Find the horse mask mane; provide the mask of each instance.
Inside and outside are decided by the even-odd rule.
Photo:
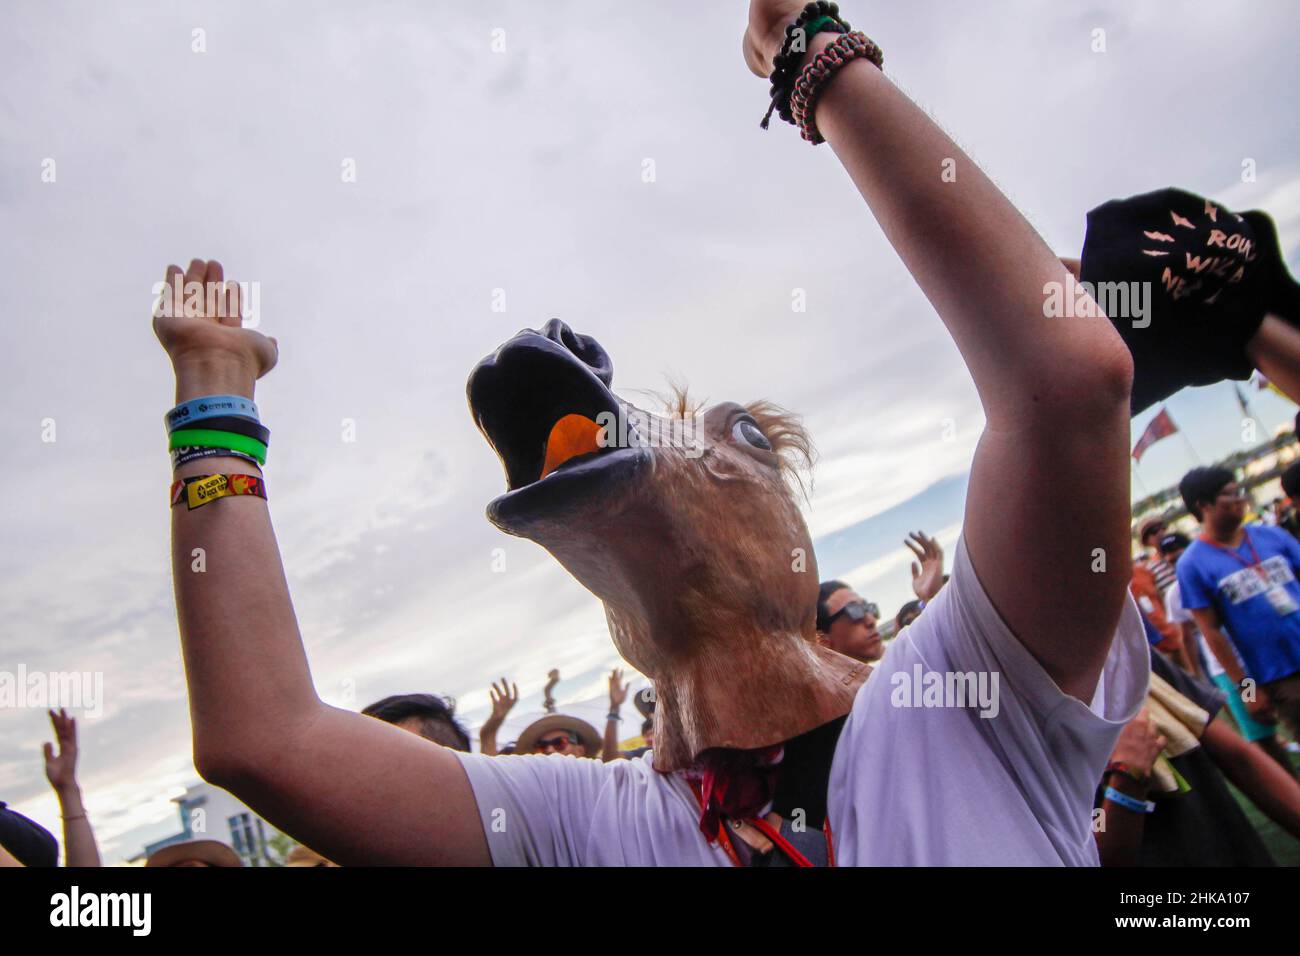
[[[793,422],[768,403],[722,403],[696,415],[655,415],[627,403],[612,392],[612,362],[600,344],[553,319],[541,330],[523,330],[474,367],[466,387],[471,414],[505,466],[508,491],[488,504],[487,517],[498,529],[539,543],[603,602],[612,639],[623,658],[655,682],[655,765],[658,771],[684,770],[713,748],[758,749],[788,740],[849,712],[869,667],[818,644],[814,625],[819,581],[810,536],[783,473],[781,452],[786,447],[807,448]]]

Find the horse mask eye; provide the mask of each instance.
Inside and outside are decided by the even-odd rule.
[[[735,441],[747,444],[768,451],[772,451],[772,444],[753,421],[746,419],[741,419],[733,426],[732,436]]]

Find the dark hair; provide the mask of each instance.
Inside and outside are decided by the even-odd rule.
[[[919,600],[913,600],[904,604],[897,613],[894,620],[896,627],[902,627],[902,619],[910,613],[919,613],[922,608]]]
[[[406,694],[389,696],[364,708],[361,713],[394,725],[413,717],[420,719],[420,736],[457,751],[470,752],[470,739],[466,730],[455,717],[455,702],[452,698],[429,694]]]
[[[1294,500],[1300,500],[1300,459],[1287,467],[1280,476],[1281,485],[1287,496]]]
[[[5,803],[0,802],[0,845],[26,867],[56,867],[58,863],[58,842],[50,832],[29,818],[8,808]]]
[[[1179,484],[1179,490],[1185,506],[1199,520],[1203,519],[1200,504],[1214,501],[1224,487],[1236,480],[1235,473],[1225,468],[1216,466],[1195,468],[1184,475]]]
[[[653,718],[647,718],[643,723],[641,729],[641,733],[643,737],[653,729]]]
[[[827,603],[830,596],[837,591],[849,587],[848,583],[838,580],[829,580],[820,583],[817,605],[817,621],[816,626],[819,631],[826,631],[830,625]]]

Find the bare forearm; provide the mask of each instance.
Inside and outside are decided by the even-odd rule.
[[[1294,401],[1300,401],[1300,330],[1274,315],[1268,315],[1247,345],[1247,352],[1256,367],[1274,384]]]
[[[1206,627],[1202,622],[1202,630],[1211,651],[1220,665],[1231,679],[1238,687],[1245,678],[1245,674],[1237,658],[1235,651],[1226,635],[1218,627]]]
[[[313,687],[266,502],[250,495],[216,501],[190,512],[183,504],[172,509],[173,576],[194,731],[196,761],[222,760],[264,736],[268,726],[286,732],[310,720],[321,705]],[[207,370],[177,376],[177,402],[212,394],[253,395],[252,381],[238,374]],[[256,466],[235,458],[210,458],[180,466],[175,478],[204,474],[257,472]]]
[[[1084,382],[1093,386],[1083,397],[1104,397],[1106,381],[1096,385],[1097,372],[1108,368],[1107,358],[1121,362],[1128,352],[1106,318],[1044,318],[1045,283],[1067,281],[1068,271],[1014,206],[936,123],[876,68],[858,59],[841,68],[826,88],[816,110],[817,125],[845,167],[895,249],[948,328],[969,367],[991,422],[1004,418],[1014,420],[1053,399],[1077,405]],[[830,42],[830,36],[818,35],[811,44],[814,52]]]
[[[1138,865],[1145,824],[1145,814],[1133,811],[1107,798],[1102,803],[1102,828],[1095,833],[1101,865],[1109,867]],[[1113,774],[1107,778],[1106,784],[1135,799],[1146,800],[1148,788],[1123,775]]]
[[[497,732],[502,722],[490,719],[480,728],[480,752],[489,756],[498,755],[497,738]]]
[[[98,867],[102,866],[97,844],[84,807],[79,787],[74,785],[56,790],[60,806],[60,814],[63,821],[63,831],[65,854],[65,867]]]
[[[1224,773],[1259,809],[1296,838],[1300,838],[1300,784],[1258,746],[1243,739],[1219,719],[1210,722],[1201,744]]]
[[[609,762],[620,757],[619,744],[619,723],[612,719],[607,719],[604,732],[602,754],[604,762]]]

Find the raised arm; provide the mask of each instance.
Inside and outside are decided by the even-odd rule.
[[[52,710],[48,712],[58,745],[57,753],[50,743],[43,744],[43,751],[47,778],[59,801],[64,837],[65,867],[101,867],[102,863],[93,831],[83,801],[75,770],[78,752],[76,721],[61,708],[57,714]]]
[[[1010,202],[937,124],[873,65],[857,59],[836,72],[815,108],[818,127],[851,177],[884,232],[947,327],[974,379],[988,421],[973,462],[964,526],[965,545],[982,583],[1003,619],[1065,692],[1085,700],[1092,695],[1120,615],[1128,577],[1129,475],[1127,449],[1132,360],[1107,318],[1044,318],[1046,291],[1067,281],[1068,270]],[[785,29],[803,5],[787,0],[753,0],[745,49],[752,70],[766,76]],[[812,56],[835,38],[819,33],[808,45]],[[1061,614],[1066,607],[1086,609],[1087,613]],[[863,16],[845,9],[850,22]]]
[[[193,728],[195,764],[204,778],[227,789],[289,835],[341,864],[487,864],[489,857],[474,798],[465,774],[451,751],[385,723],[325,705],[315,693],[265,500],[252,496],[222,498],[190,511],[183,502],[172,509],[173,575]],[[155,315],[154,327],[176,370],[176,402],[212,395],[254,396],[254,383],[276,363],[276,344],[255,331],[241,328],[236,294],[232,292],[220,316],[201,308],[198,315]],[[180,466],[175,476],[255,473],[258,467],[238,458],[208,458]],[[194,260],[184,274],[185,283],[222,283],[221,264]],[[172,283],[181,270],[171,265],[166,280]]]
[[[480,753],[489,756],[495,756],[499,753],[497,734],[506,717],[518,700],[519,695],[517,685],[509,682],[503,676],[499,686],[494,682],[491,686],[489,693],[491,706],[491,713],[480,729]]]

